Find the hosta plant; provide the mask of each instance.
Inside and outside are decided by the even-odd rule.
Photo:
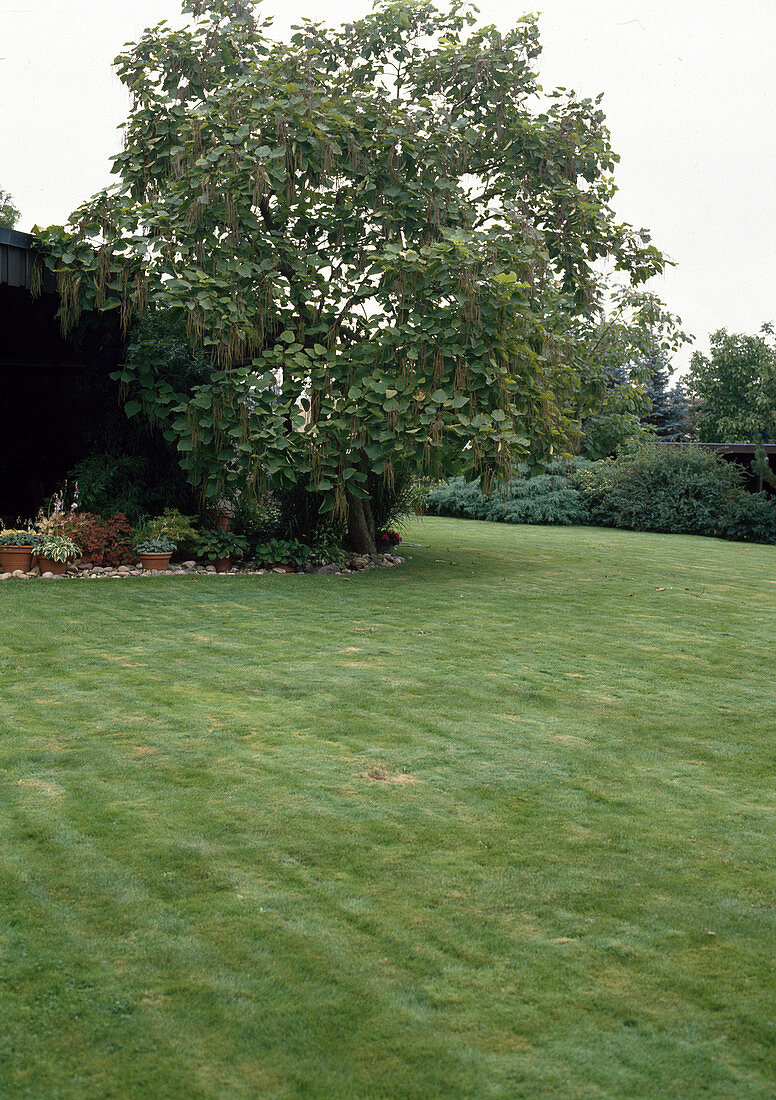
[[[306,564],[310,554],[309,548],[297,540],[270,539],[256,547],[255,555],[256,559],[266,565],[281,564],[294,565],[301,568]]]
[[[8,528],[0,531],[0,546],[7,547],[30,547],[37,548],[39,540],[37,533],[28,529],[16,529]]]
[[[172,554],[177,549],[177,545],[165,536],[154,539],[147,539],[137,543],[134,547],[136,554]]]
[[[214,529],[202,533],[195,547],[196,556],[213,561],[244,556],[248,549],[248,541],[244,536],[221,529]]]
[[[36,547],[38,555],[58,563],[66,562],[77,557],[81,554],[81,548],[69,537],[50,534],[45,534],[40,539]]]

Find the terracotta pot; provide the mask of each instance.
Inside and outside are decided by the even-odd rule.
[[[230,517],[228,513],[222,512],[218,514],[217,521],[217,526],[223,530],[227,530],[229,525]]]
[[[213,562],[218,573],[223,573],[227,572],[231,569],[232,563],[231,556],[223,558],[216,558]]]
[[[18,570],[28,572],[32,566],[33,547],[4,546],[6,547],[0,547],[0,568],[5,572],[12,572]]]
[[[156,553],[138,553],[137,558],[144,570],[153,571],[163,571],[167,569],[169,565],[173,552],[163,553]]]
[[[49,572],[55,575],[61,575],[65,573],[69,563],[68,560],[59,562],[41,555],[38,555],[38,562],[41,574]]]

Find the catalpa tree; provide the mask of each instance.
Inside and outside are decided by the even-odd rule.
[[[147,415],[177,447],[185,471],[206,497],[302,484],[347,522],[351,547],[374,550],[370,495],[378,478],[390,484],[399,471],[480,473],[486,488],[522,460],[540,461],[564,446],[573,430],[575,371],[559,352],[570,318],[599,307],[600,261],[607,259],[636,283],[663,269],[663,259],[642,234],[616,222],[611,208],[613,156],[600,104],[564,92],[540,97],[535,68],[540,51],[536,23],[528,17],[507,33],[477,25],[474,10],[456,2],[443,14],[426,0],[378,1],[371,15],[338,29],[307,21],[288,42],[275,42],[249,2],[202,0],[182,5],[190,23],[182,30],[158,24],[117,59],[118,73],[133,95],[124,149],[113,161],[118,183],[77,210],[67,227],[39,232],[59,279],[64,324],[73,324],[82,308],[118,309],[125,327],[146,311],[179,310],[192,345],[204,351],[208,369],[182,381],[161,371],[151,348],[137,349],[121,373],[128,415]]]

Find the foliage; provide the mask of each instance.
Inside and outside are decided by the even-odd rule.
[[[690,445],[685,447],[652,445],[621,456],[615,461],[599,462],[577,474],[574,478],[593,524],[636,530],[709,535],[727,538],[745,538],[758,542],[763,534],[769,542],[770,523],[776,523],[776,501],[756,500],[745,491],[742,470],[715,453],[701,450]]]
[[[5,227],[13,229],[21,216],[13,201],[11,194],[4,190],[0,189],[0,227]]]
[[[278,494],[267,492],[258,497],[240,496],[236,502],[232,522],[235,530],[245,535],[252,545],[278,535],[280,527],[282,509]],[[304,503],[311,501],[311,494],[304,494]]]
[[[0,531],[0,547],[37,547],[39,540],[38,534],[34,530],[26,529],[7,528]]]
[[[41,536],[36,548],[39,555],[56,562],[64,562],[78,557],[82,552],[80,547],[68,536],[47,533]]]
[[[535,65],[540,50],[535,19],[526,17],[507,33],[476,25],[473,11],[459,4],[442,13],[426,0],[379,1],[372,13],[337,30],[306,21],[287,44],[272,41],[243,0],[192,1],[183,8],[198,17],[188,30],[154,27],[117,59],[119,76],[133,94],[124,150],[113,161],[117,184],[76,210],[68,227],[39,232],[60,287],[65,326],[85,308],[117,309],[125,326],[136,316],[177,309],[185,319],[190,348],[203,348],[207,372],[171,376],[147,354],[129,358],[119,377],[126,388],[126,415],[142,414],[165,432],[190,480],[209,498],[300,485],[322,497],[320,508],[348,519],[349,538],[373,543],[376,518],[367,506],[375,478],[390,486],[399,469],[480,473],[488,489],[492,476],[508,476],[520,455],[541,459],[570,442],[580,370],[568,348],[578,339],[573,322],[599,307],[601,261],[607,259],[635,285],[663,269],[664,260],[643,234],[615,221],[612,208],[614,156],[600,103],[560,90],[539,99]]]
[[[573,471],[589,468],[592,464],[584,460],[575,460],[574,464],[565,462],[553,464],[551,473],[515,479],[489,496],[484,494],[478,481],[467,482],[462,478],[455,478],[433,490],[429,495],[428,512],[433,514],[511,523],[544,524],[584,524],[590,520],[579,492],[572,484]]]
[[[370,498],[370,507],[376,530],[384,529],[401,525],[407,515],[414,510],[413,502],[418,495],[414,486],[417,479],[410,467],[402,466],[394,471],[394,476],[392,482],[370,473],[366,483]],[[436,480],[428,478],[423,480],[429,481]]]
[[[138,541],[133,548],[136,554],[173,554],[177,549],[176,543],[163,535],[158,538],[148,538]]]
[[[342,546],[344,532],[341,525],[330,521],[318,526],[310,541],[306,564],[318,567],[330,564],[340,566],[344,565],[348,557]]]
[[[220,528],[201,532],[195,547],[195,552],[198,557],[210,560],[223,559],[231,557],[242,557],[247,553],[249,546],[248,540],[245,536]]]
[[[70,512],[63,515],[60,529],[62,534],[71,537],[81,548],[81,556],[83,560],[95,565],[110,566],[117,566],[130,563],[134,560],[132,548],[134,529],[124,513],[116,513],[108,518],[86,512]]]
[[[723,519],[721,533],[724,538],[733,540],[760,543],[776,544],[776,499],[769,497],[764,493],[745,493],[737,498],[734,505]]]
[[[697,438],[702,442],[753,443],[776,443],[776,348],[773,325],[763,325],[760,335],[729,334],[724,328],[712,334],[710,357],[696,351],[692,356],[688,384],[690,392],[702,403],[696,419]]]
[[[195,517],[185,515],[175,509],[166,509],[161,515],[147,520],[136,530],[136,537],[140,540],[167,538],[176,544],[176,549],[192,548],[200,536],[194,524]]]
[[[155,456],[147,454],[117,454],[105,452],[93,452],[74,466],[67,476],[79,485],[81,507],[98,514],[112,514],[119,511],[127,515],[133,523],[139,523],[150,508],[157,508],[172,500],[180,500],[181,490],[179,479],[162,465]]]
[[[416,512],[422,514],[427,510],[430,492],[440,483],[435,479],[428,477],[413,477],[406,493],[405,503],[407,512]]]
[[[649,384],[656,360],[662,361],[689,338],[680,328],[681,320],[666,309],[654,294],[621,287],[612,296],[609,313],[570,319],[567,353],[576,366],[580,381],[573,415],[580,424],[579,454],[592,460],[615,454],[624,444],[644,436],[643,421],[649,410]]]
[[[310,555],[310,549],[298,540],[271,539],[255,548],[255,559],[265,565],[284,564],[293,564],[299,567],[305,567]]]

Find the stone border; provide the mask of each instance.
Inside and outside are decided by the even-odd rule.
[[[224,573],[217,573],[214,565],[203,566],[195,561],[188,561],[178,564],[173,564],[165,571],[143,570],[138,563],[134,566],[106,567],[75,563],[68,566],[66,573],[59,575],[41,573],[38,566],[27,572],[20,571],[0,573],[0,581],[14,579],[70,580],[85,579],[124,579],[133,577],[186,576],[261,576],[273,574],[285,575],[286,571],[280,568],[266,569],[239,565]],[[349,575],[369,569],[391,567],[405,563],[405,559],[389,552],[351,557],[344,566],[326,565],[317,568],[309,567],[303,572],[330,575]]]

